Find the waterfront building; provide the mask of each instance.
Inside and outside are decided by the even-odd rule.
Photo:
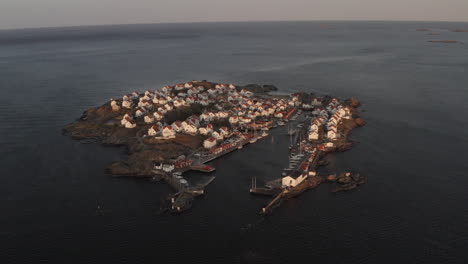
[[[215,138],[213,137],[209,137],[211,138],[206,139],[203,143],[204,148],[209,149],[214,148],[212,147],[216,146],[217,142]]]
[[[294,187],[296,186],[302,182],[308,177],[307,174],[301,174],[300,172],[296,171],[290,175],[283,177],[281,182],[282,184],[282,188],[289,188]]]

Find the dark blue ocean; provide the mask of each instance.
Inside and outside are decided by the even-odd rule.
[[[105,26],[11,30],[0,31],[0,176],[0,263],[299,263],[436,263],[467,263],[468,259],[468,120],[468,33],[449,32],[457,28],[468,29],[468,23],[392,22],[330,22],[213,23]],[[142,179],[116,178],[105,175],[104,168],[110,161],[126,159],[126,148],[106,147],[96,144],[83,144],[61,135],[61,128],[79,117],[84,110],[133,90],[142,91],[193,79],[241,84],[258,83],[274,84],[283,92],[303,91],[346,98],[355,95],[362,103],[362,116],[369,124],[354,131],[351,138],[358,142],[352,150],[329,157],[331,170],[357,169],[369,176],[368,183],[351,192],[334,194],[327,184],[286,202],[269,217],[264,218],[257,214],[270,198],[251,196],[248,192],[252,175],[261,180],[278,177],[287,162],[287,137],[280,130],[272,131],[271,137],[213,162],[217,178],[208,188],[205,196],[196,200],[191,210],[179,216],[158,214],[163,198],[172,191],[166,184]],[[428,43],[434,39],[454,39],[466,44]],[[419,28],[429,28],[441,35],[415,31]]]

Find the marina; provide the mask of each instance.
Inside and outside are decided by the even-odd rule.
[[[121,99],[112,99],[101,107],[86,110],[78,122],[73,123],[64,128],[64,133],[80,139],[96,139],[99,134],[102,142],[121,145],[124,141],[132,152],[128,162],[116,162],[110,165],[107,170],[111,174],[149,177],[153,180],[163,180],[176,192],[169,196],[169,211],[179,213],[191,208],[193,197],[205,194],[205,188],[217,177],[211,174],[217,169],[208,163],[236,151],[242,151],[249,144],[256,144],[269,137],[271,131],[278,130],[289,139],[288,156],[288,165],[263,186],[257,186],[257,178],[253,178],[250,193],[274,196],[273,200],[261,210],[262,215],[270,212],[282,201],[319,185],[323,180],[322,176],[317,175],[317,167],[324,162],[319,160],[327,153],[347,150],[352,146],[347,137],[352,129],[366,123],[358,117],[357,109],[359,102],[353,98],[343,101],[337,98],[326,96],[321,97],[305,93],[296,93],[288,95],[272,95],[267,92],[275,86],[267,85],[252,85],[242,86],[194,80],[190,82],[180,83],[173,86],[167,85],[158,90],[148,90],[143,93],[135,92],[123,95]],[[352,177],[335,181],[343,185],[335,190],[349,190],[363,183],[360,177]],[[198,182],[191,177],[189,172],[205,173],[208,180]],[[271,144],[275,144],[274,137],[271,137]]]

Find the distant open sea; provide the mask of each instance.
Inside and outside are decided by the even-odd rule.
[[[10,30],[0,31],[0,176],[0,263],[322,263],[468,263],[468,120],[468,33],[454,33],[451,29],[468,29],[468,23],[410,22],[326,22],[211,23],[104,26]],[[207,189],[207,194],[194,202],[193,209],[179,216],[159,215],[162,199],[172,191],[165,183],[106,176],[103,168],[112,161],[126,158],[126,149],[77,142],[61,135],[61,128],[79,117],[84,110],[134,90],[143,91],[193,79],[240,84],[259,83],[274,84],[283,92],[303,91],[343,98],[354,96],[362,102],[362,116],[369,124],[354,131],[351,138],[359,143],[352,150],[331,156],[331,170],[357,169],[369,176],[368,183],[351,192],[334,194],[326,184],[284,203],[271,216],[264,218],[257,214],[270,198],[251,196],[248,191],[252,175],[261,180],[278,177],[287,162],[287,137],[281,131],[271,132],[275,140],[266,139],[213,162],[217,178]],[[454,39],[466,44],[428,43],[439,39]],[[417,28],[429,28],[441,35],[430,35]]]

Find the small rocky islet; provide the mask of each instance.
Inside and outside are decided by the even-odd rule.
[[[301,92],[288,95],[271,94],[278,89],[273,85],[261,85],[253,84],[242,86],[210,82],[203,80],[177,84],[173,86],[165,86],[160,89],[127,94],[117,99],[112,99],[100,106],[87,109],[79,119],[63,128],[63,134],[86,143],[97,141],[107,145],[126,146],[128,150],[128,160],[112,162],[105,170],[110,174],[116,176],[149,177],[156,179],[165,179],[177,192],[170,197],[170,210],[178,212],[190,208],[193,197],[204,193],[204,186],[192,186],[181,176],[186,171],[195,170],[208,172],[214,170],[207,163],[232,151],[238,150],[247,144],[252,144],[268,135],[268,130],[296,122],[297,127],[288,129],[287,133],[293,137],[290,148],[290,166],[274,181],[266,183],[264,187],[257,188],[256,183],[251,187],[251,193],[274,195],[273,201],[262,209],[262,213],[268,213],[281,201],[299,194],[324,182],[332,182],[335,186],[334,191],[341,191],[353,189],[366,182],[366,177],[355,171],[350,171],[334,175],[319,175],[317,171],[319,166],[326,165],[324,156],[335,151],[344,151],[350,149],[353,144],[348,138],[349,133],[356,127],[365,125],[365,121],[359,117],[357,112],[360,102],[354,98],[342,101],[334,97],[322,96]]]

